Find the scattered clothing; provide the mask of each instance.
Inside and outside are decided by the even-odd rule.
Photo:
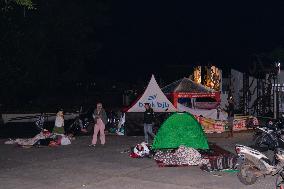
[[[146,144],[148,143],[142,142],[141,144],[137,144],[132,150],[132,151],[129,156],[133,158],[137,158],[150,157],[150,150],[148,145]]]
[[[43,131],[41,132],[34,137],[33,138],[25,139],[17,139],[13,140],[11,139],[5,142],[5,144],[17,144],[23,146],[30,146],[34,145],[41,139],[46,139],[51,137],[52,135],[53,134],[47,131]]]
[[[60,135],[51,133],[48,131],[44,130],[35,136],[35,137],[27,139],[17,139],[13,140],[11,139],[5,142],[5,144],[16,144],[24,147],[37,145],[46,146],[54,146],[56,143],[56,146],[61,145],[67,145],[71,144],[71,141],[69,137],[64,135]]]

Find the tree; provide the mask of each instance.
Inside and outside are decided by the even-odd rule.
[[[275,49],[268,54],[268,56],[270,59],[270,60],[275,62],[277,61],[284,62],[284,49],[282,48],[277,48]]]
[[[16,4],[20,5],[21,6],[27,7],[29,9],[33,9],[34,8],[32,0],[14,0]]]
[[[63,1],[59,1],[31,0],[40,8],[35,11],[28,11],[23,15],[23,7],[13,4],[13,11],[4,12],[0,10],[0,65],[2,66],[0,70],[0,85],[4,90],[0,90],[0,102],[7,102],[6,98],[14,99],[26,96],[30,98],[34,97],[38,98],[42,95],[48,95],[53,93],[52,91],[67,83],[69,85],[76,83],[76,80],[88,82],[89,81],[94,81],[97,76],[95,72],[99,73],[97,57],[101,54],[101,50],[106,46],[110,22],[109,17],[109,6],[106,1],[102,2],[87,0],[83,3],[80,1],[72,0],[67,4]],[[2,9],[4,0],[0,0]],[[61,11],[63,6],[65,6],[64,11]]]
[[[16,5],[24,7],[28,9],[35,9],[34,5],[32,1],[33,0],[1,0],[1,3],[2,11],[6,11],[11,9],[11,7],[12,9],[14,5]]]

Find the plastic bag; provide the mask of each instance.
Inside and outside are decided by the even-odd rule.
[[[61,145],[70,145],[71,143],[70,139],[68,137],[64,136],[61,138]]]

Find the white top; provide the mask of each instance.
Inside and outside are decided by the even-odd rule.
[[[56,116],[55,125],[57,127],[63,127],[64,125],[64,118],[61,116]]]

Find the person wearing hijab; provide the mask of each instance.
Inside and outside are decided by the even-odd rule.
[[[92,144],[88,146],[92,147],[96,147],[95,146],[97,142],[97,136],[100,131],[100,140],[102,145],[106,144],[105,143],[105,134],[104,129],[105,131],[105,126],[107,123],[107,116],[105,111],[102,106],[102,103],[97,103],[97,106],[95,110],[94,111],[93,116],[95,124],[94,129],[93,137],[92,140]]]

